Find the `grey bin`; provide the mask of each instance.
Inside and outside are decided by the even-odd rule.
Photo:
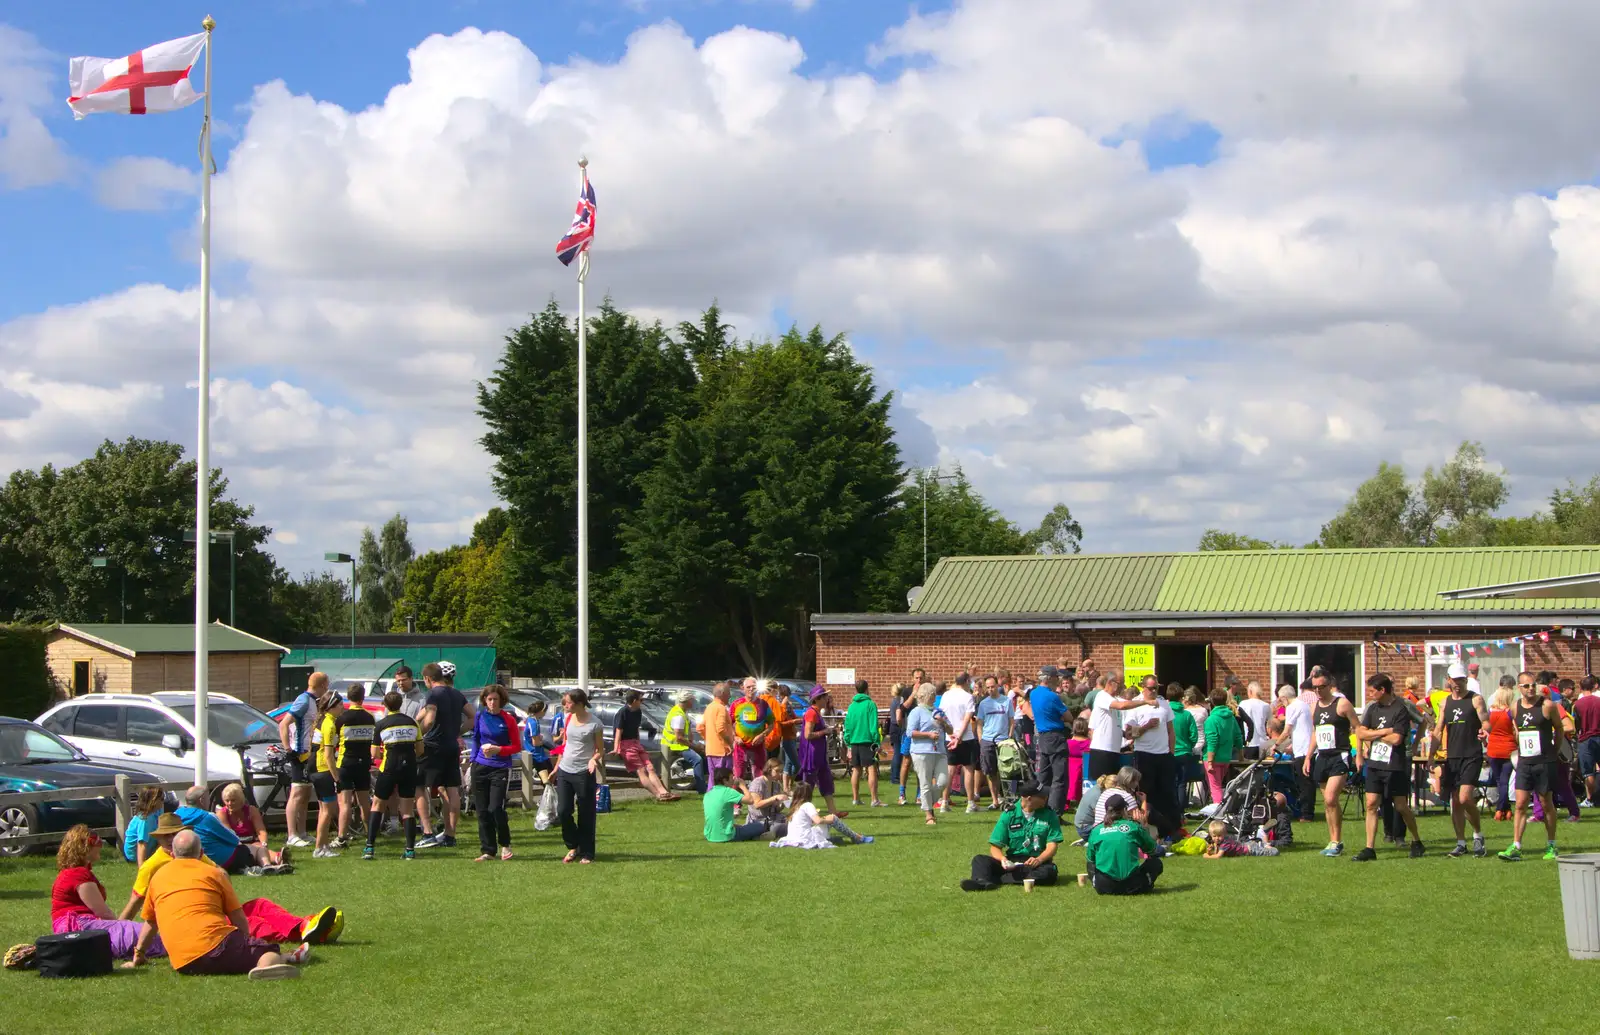
[[[1568,953],[1571,958],[1579,960],[1600,959],[1600,854],[1589,853],[1558,857],[1559,878]]]

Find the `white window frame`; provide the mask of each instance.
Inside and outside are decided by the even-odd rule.
[[[1298,689],[1306,677],[1306,648],[1314,646],[1346,646],[1355,648],[1357,664],[1352,690],[1356,699],[1351,702],[1354,707],[1365,707],[1366,653],[1370,643],[1360,640],[1308,640],[1304,641],[1275,641],[1270,644],[1270,666],[1269,675],[1274,681],[1273,692],[1275,696],[1277,687],[1277,666],[1292,664],[1296,666],[1297,677],[1293,685]]]
[[[1433,674],[1435,665],[1447,669],[1451,663],[1458,662],[1464,665],[1475,659],[1464,651],[1464,641],[1476,644],[1493,641],[1496,637],[1463,641],[1428,640],[1424,645],[1424,689],[1430,692],[1435,688]],[[1514,641],[1517,652],[1517,672],[1526,670],[1526,644],[1521,641]],[[1483,685],[1480,680],[1480,688],[1486,701],[1498,687],[1497,679],[1493,685]],[[1432,652],[1436,648],[1441,648],[1441,653],[1436,655]],[[1451,653],[1443,653],[1442,648],[1451,648]],[[1444,680],[1441,676],[1438,686],[1443,687]]]

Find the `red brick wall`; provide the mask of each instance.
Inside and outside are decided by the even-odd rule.
[[[1271,679],[1270,645],[1274,642],[1308,642],[1363,641],[1365,673],[1386,672],[1400,685],[1407,676],[1425,677],[1426,658],[1420,653],[1424,641],[1478,641],[1488,638],[1481,628],[1408,630],[1368,628],[1306,628],[1180,630],[1177,636],[1154,639],[1134,630],[1092,630],[1081,633],[1090,648],[1086,655],[1075,632],[1060,630],[996,629],[952,630],[818,630],[815,635],[817,672],[832,668],[854,669],[857,677],[868,679],[873,697],[884,705],[894,682],[907,682],[914,667],[926,668],[931,679],[949,679],[973,662],[983,671],[1004,668],[1023,678],[1031,677],[1040,665],[1064,661],[1075,666],[1085,656],[1093,656],[1101,672],[1122,668],[1124,643],[1210,643],[1212,647],[1212,681],[1217,686],[1230,674],[1265,683]],[[1554,669],[1560,676],[1576,678],[1584,674],[1584,643],[1553,635],[1549,643],[1531,642],[1524,644],[1524,663],[1529,670]],[[1399,657],[1392,649],[1380,652],[1371,644],[1375,636],[1385,641],[1417,646],[1417,657]]]

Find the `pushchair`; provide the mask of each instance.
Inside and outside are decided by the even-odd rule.
[[[1271,830],[1274,841],[1287,843],[1292,839],[1291,816],[1279,792],[1274,792],[1270,785],[1273,760],[1263,760],[1252,763],[1226,784],[1221,802],[1209,818],[1223,822],[1231,839],[1242,841],[1255,837],[1266,838],[1260,831]]]

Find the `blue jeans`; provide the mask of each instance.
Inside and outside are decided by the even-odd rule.
[[[891,731],[890,738],[894,746],[890,769],[890,781],[899,783],[903,761],[907,756],[908,738],[897,731]]]
[[[734,829],[733,842],[739,842],[755,840],[764,836],[768,829],[766,822],[759,821],[738,825]]]
[[[672,762],[680,758],[687,760],[691,764],[693,775],[693,788],[696,793],[704,794],[708,786],[708,769],[706,761],[703,756],[691,749],[685,749],[681,751],[669,751],[668,776],[670,781],[670,771]]]

